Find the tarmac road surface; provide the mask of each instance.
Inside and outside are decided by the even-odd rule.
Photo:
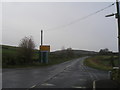
[[[108,73],[109,72],[94,69],[83,65],[83,61],[88,57],[82,57],[77,59],[65,62],[57,65],[45,67],[39,68],[32,68],[14,69],[3,69],[2,74],[2,88],[92,88],[93,86],[93,81],[98,80],[102,80],[107,79],[109,78]]]

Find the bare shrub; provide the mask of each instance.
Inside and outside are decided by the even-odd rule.
[[[19,45],[20,48],[19,51],[21,59],[24,60],[24,63],[32,63],[32,60],[34,53],[35,44],[33,40],[32,36],[30,37],[24,37],[21,41]]]

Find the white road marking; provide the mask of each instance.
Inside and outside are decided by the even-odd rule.
[[[44,86],[56,86],[54,84],[44,83],[40,85]]]
[[[67,68],[71,66],[72,65],[68,65],[68,66],[65,67]]]
[[[85,88],[87,87],[79,86],[73,86],[73,88]]]
[[[29,88],[33,88],[37,85],[33,85],[32,87]]]
[[[93,82],[93,90],[95,90],[95,79]]]

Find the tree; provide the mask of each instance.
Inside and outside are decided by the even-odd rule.
[[[103,49],[100,49],[99,54],[103,55],[112,54],[112,51],[108,51],[110,50],[107,48]]]
[[[66,50],[67,54],[66,52],[67,56],[68,57],[74,57],[75,55],[71,47],[67,48]]]
[[[22,62],[27,63],[32,63],[32,60],[34,53],[35,44],[33,40],[32,36],[28,37],[24,37],[21,41],[19,45],[20,49],[19,51],[20,55],[20,57],[23,59],[21,60],[25,60]]]

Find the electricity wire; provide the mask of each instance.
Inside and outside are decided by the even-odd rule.
[[[64,28],[76,23],[86,19],[94,15],[96,15],[96,14],[101,12],[108,8],[109,8],[114,5],[115,5],[115,2],[111,4],[110,5],[99,10],[88,15],[81,18],[79,18],[75,20],[70,22],[70,23],[59,26],[54,28],[48,29],[46,30],[49,31],[57,30],[63,28]]]

